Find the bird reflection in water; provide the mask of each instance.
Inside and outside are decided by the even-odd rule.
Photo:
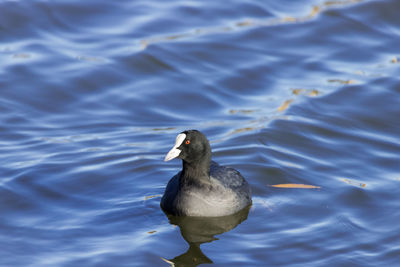
[[[214,262],[203,253],[200,247],[201,244],[211,242],[219,239],[214,236],[231,230],[241,223],[246,220],[251,206],[249,206],[232,215],[219,217],[197,217],[177,216],[167,215],[171,224],[179,226],[182,237],[188,242],[189,248],[186,252],[169,260],[161,258],[172,266],[197,266],[201,264],[213,263]]]

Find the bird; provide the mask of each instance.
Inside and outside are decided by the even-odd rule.
[[[212,152],[209,142],[204,134],[197,130],[186,130],[177,135],[174,145],[165,157],[164,161],[169,161],[173,159],[178,158],[182,160],[182,170],[170,179],[161,200],[160,206],[165,213],[175,216],[214,217],[226,216],[234,214],[251,205],[252,204],[251,193],[251,188],[240,172],[230,167],[222,166],[211,160]]]

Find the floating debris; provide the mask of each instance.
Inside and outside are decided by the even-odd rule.
[[[147,232],[149,234],[153,234],[157,232],[158,231],[155,230]]]
[[[321,8],[318,6],[314,6],[311,12],[308,17],[308,18],[312,18],[313,17],[319,13],[321,12]]]
[[[247,21],[244,21],[236,23],[236,26],[242,27],[245,26],[251,26],[253,23],[249,20],[245,20]]]
[[[400,63],[400,60],[396,57],[394,57],[391,61],[391,63]]]
[[[311,11],[303,16],[295,17],[290,16],[286,17],[276,18],[271,18],[264,20],[247,20],[239,21],[233,24],[233,26],[218,26],[207,28],[202,28],[176,34],[161,36],[151,37],[143,39],[139,42],[141,49],[146,49],[150,45],[156,43],[178,40],[194,37],[202,35],[219,34],[228,32],[237,31],[243,29],[254,27],[272,27],[278,25],[288,24],[293,23],[303,23],[308,21],[314,18],[321,13],[334,8],[346,5],[354,4],[363,1],[361,0],[341,0],[337,1],[329,1],[312,7]]]
[[[240,109],[234,110],[236,109],[232,109],[228,111],[230,112],[228,113],[233,114],[239,113],[242,114],[250,114],[255,112],[259,110],[242,109]]]
[[[269,185],[270,187],[281,188],[293,188],[310,189],[318,189],[322,187],[318,186],[303,184],[276,184],[274,185]]]
[[[285,17],[284,19],[283,17],[283,22],[295,22],[298,20],[296,18],[292,17]]]
[[[291,89],[293,94],[295,95],[299,95],[304,93],[306,90],[307,89],[295,89],[293,88]]]
[[[319,91],[315,89],[311,90],[308,94],[310,96],[318,96],[319,95]]]
[[[316,96],[320,94],[320,92],[316,89],[309,89],[297,88],[293,88],[291,89],[293,94],[299,96],[297,95],[301,95]]]
[[[151,196],[146,196],[145,195],[144,200],[148,200],[154,198],[160,197],[163,195],[149,195]]]
[[[293,101],[292,99],[288,99],[290,100],[286,100],[281,106],[279,106],[277,110],[280,112],[285,111]]]
[[[254,128],[252,127],[246,127],[242,128],[236,129],[230,134],[235,134],[245,132],[254,130]]]
[[[362,183],[355,181],[345,178],[342,178],[344,179],[340,179],[344,182],[348,184],[362,188],[365,188],[366,186],[366,184],[364,183]]]
[[[353,80],[347,80],[335,79],[331,79],[327,81],[330,83],[334,83],[347,84],[353,84],[357,82]]]

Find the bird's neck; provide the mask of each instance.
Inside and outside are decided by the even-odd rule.
[[[184,181],[182,182],[189,182],[195,180],[201,180],[208,181],[210,177],[210,165],[211,161],[208,157],[194,163],[183,161],[183,165],[181,177],[182,177]]]

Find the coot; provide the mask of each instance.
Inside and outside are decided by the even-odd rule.
[[[176,138],[175,144],[165,157],[165,162],[177,158],[182,159],[183,166],[181,171],[174,176],[168,183],[161,201],[161,207],[166,213],[179,216],[192,216],[209,217],[224,216],[233,214],[243,209],[251,204],[251,193],[250,186],[238,171],[232,168],[223,166],[211,160],[211,149],[208,141],[204,134],[196,130],[190,130],[180,133]]]

